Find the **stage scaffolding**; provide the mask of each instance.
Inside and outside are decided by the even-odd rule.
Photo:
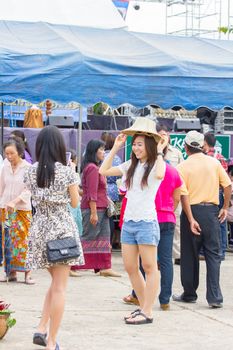
[[[165,8],[165,20],[166,34],[203,37],[214,39],[228,39],[232,38],[232,34],[229,33],[225,34],[219,31],[220,27],[233,27],[233,0],[144,0],[136,1],[134,0],[134,9],[140,9],[140,3],[145,2],[161,3],[163,6],[163,10],[161,9],[161,13],[164,13],[164,6]]]
[[[166,4],[166,34],[176,35],[193,36],[210,38],[215,39],[229,39],[231,34],[224,34],[217,29],[223,26],[229,27],[233,25],[233,7],[232,0],[163,0],[162,2]]]

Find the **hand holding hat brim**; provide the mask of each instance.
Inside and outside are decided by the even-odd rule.
[[[114,144],[114,148],[115,146],[118,150],[119,149],[124,146],[125,143],[127,138],[127,135],[126,135],[122,133],[120,133],[116,138]]]

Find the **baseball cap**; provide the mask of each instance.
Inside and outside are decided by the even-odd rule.
[[[204,135],[200,133],[195,130],[193,130],[188,132],[184,140],[186,144],[194,148],[201,149],[203,149],[202,148],[204,144]]]

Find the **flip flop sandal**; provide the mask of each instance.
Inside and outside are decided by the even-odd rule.
[[[0,282],[17,282],[17,277],[13,276],[11,277],[9,276],[7,280],[7,276],[6,276],[2,278],[1,277]]]
[[[47,346],[47,333],[43,334],[44,333],[34,333],[33,338],[33,344],[39,345],[42,346]]]
[[[35,279],[34,281],[31,277],[27,277],[25,280],[25,284],[30,285],[34,285],[35,283]]]
[[[125,320],[129,319],[135,316],[141,312],[141,309],[137,308],[139,309],[137,309],[132,312],[131,312],[129,316],[125,316],[124,319]]]
[[[130,293],[129,295],[123,298],[123,300],[126,304],[130,304],[139,305],[139,300],[131,295]]]
[[[127,319],[126,318],[125,323],[131,325],[136,325],[149,324],[153,323],[153,318],[151,318],[147,317],[144,313],[140,312],[135,315],[133,315],[131,319]],[[142,316],[144,318],[139,320],[136,319],[138,316]]]

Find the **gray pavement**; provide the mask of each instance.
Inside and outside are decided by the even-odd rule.
[[[122,272],[122,278],[107,278],[94,275],[92,271],[82,271],[79,278],[70,278],[68,287],[66,308],[58,339],[62,350],[145,350],[163,350],[215,349],[227,350],[233,349],[233,253],[228,253],[226,259],[222,264],[221,273],[221,282],[224,299],[224,308],[215,310],[209,309],[205,299],[205,262],[201,262],[200,284],[198,292],[199,297],[197,304],[188,304],[171,302],[171,311],[160,311],[158,301],[154,308],[154,323],[150,325],[133,326],[124,324],[123,317],[135,308],[122,302],[122,297],[130,293],[130,285],[127,275],[124,271],[120,252],[113,252],[113,269]],[[17,320],[17,325],[9,331],[5,338],[0,341],[0,350],[38,350],[44,348],[32,345],[32,335],[39,320],[44,296],[49,284],[49,277],[46,271],[40,271],[32,273],[37,283],[33,286],[29,286],[22,283],[0,283],[0,297],[11,303]],[[174,286],[173,291],[177,293],[181,292],[179,273],[179,267],[175,266]],[[19,274],[19,278],[23,281],[23,274]]]

